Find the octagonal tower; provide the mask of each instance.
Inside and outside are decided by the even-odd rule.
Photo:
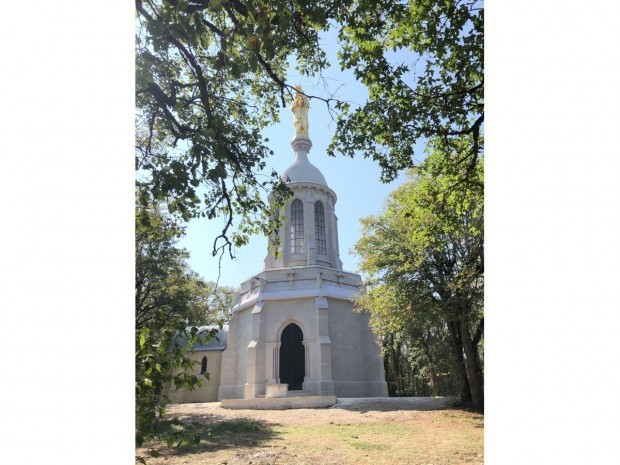
[[[293,193],[283,210],[284,226],[279,232],[280,246],[277,252],[268,252],[262,272],[243,282],[232,311],[227,348],[222,354],[222,371],[219,399],[248,399],[269,397],[276,391],[291,396],[307,395],[350,397],[388,396],[380,349],[370,328],[368,313],[355,313],[352,299],[360,292],[361,278],[357,274],[343,271],[339,254],[337,218],[335,214],[336,194],[327,184],[324,175],[307,159],[312,143],[308,134],[307,112],[296,113],[294,104],[296,134],[291,143],[296,160],[281,175]],[[299,89],[296,99],[303,103]]]

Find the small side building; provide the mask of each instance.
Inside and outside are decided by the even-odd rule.
[[[224,325],[221,329],[217,326],[203,326],[199,328],[200,332],[205,334],[213,329],[217,329],[217,335],[206,343],[204,343],[194,345],[194,352],[187,355],[192,359],[198,362],[194,369],[194,373],[198,375],[207,372],[209,375],[209,379],[202,377],[202,385],[194,390],[190,391],[186,389],[175,389],[173,385],[169,390],[168,395],[173,403],[190,403],[217,402],[222,368],[222,352],[227,348],[229,327]]]

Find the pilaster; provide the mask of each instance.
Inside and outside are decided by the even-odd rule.
[[[244,398],[252,398],[264,394],[265,388],[264,365],[264,360],[260,356],[261,348],[265,346],[261,342],[261,313],[264,302],[260,299],[251,311],[251,340],[247,347],[246,380]],[[261,279],[261,286],[264,286],[263,281]]]
[[[317,333],[315,348],[314,352],[317,358],[317,362],[316,367],[318,372],[317,381],[318,394],[323,395],[330,395],[334,393],[334,387],[332,375],[331,341],[329,335],[329,306],[327,300],[323,295],[315,298],[317,313],[316,327]]]

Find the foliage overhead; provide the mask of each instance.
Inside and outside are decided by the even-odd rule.
[[[221,233],[214,243],[213,254],[247,242],[248,234],[259,232],[266,235],[278,226],[267,221],[289,193],[274,171],[268,176],[261,173],[272,152],[260,132],[268,125],[278,121],[278,111],[293,95],[293,85],[287,81],[291,58],[299,75],[318,76],[329,66],[319,40],[321,32],[336,28],[342,48],[338,58],[342,69],[350,69],[369,92],[369,99],[359,109],[331,98],[321,99],[340,110],[336,133],[328,151],[352,156],[359,151],[379,162],[383,181],[394,179],[399,170],[414,166],[415,144],[432,138],[446,145],[466,134],[471,144],[464,156],[472,170],[482,150],[483,104],[483,10],[481,2],[456,0],[415,2],[264,0],[136,0],[136,126],[136,168],[140,174],[139,183],[149,189],[152,196],[186,219],[197,216],[224,217]],[[260,196],[263,191],[273,192],[273,208]],[[231,233],[234,213],[242,217],[235,233]]]
[[[285,81],[289,57],[295,58],[297,71],[304,76],[319,73],[327,64],[324,53],[318,45],[318,33],[327,27],[328,12],[320,1],[156,0],[136,0],[137,19],[136,48],[136,99],[137,113],[136,168],[140,174],[139,184],[147,188],[156,201],[167,201],[170,211],[180,212],[183,219],[199,216],[211,219],[221,215],[226,219],[213,248],[213,254],[226,249],[232,254],[232,245],[245,245],[249,233],[269,231],[267,219],[273,211],[260,195],[264,190],[272,193],[273,209],[284,201],[289,192],[274,171],[268,176],[260,173],[266,166],[265,159],[272,153],[260,131],[278,120],[278,109],[292,96],[293,86]],[[243,218],[235,234],[230,234],[234,213]]]
[[[379,2],[372,0],[355,1],[338,19],[341,25],[339,37],[343,45],[338,57],[342,68],[353,70],[355,77],[365,85],[369,93],[368,102],[354,109],[348,103],[340,102],[335,106],[342,110],[335,135],[328,151],[332,154],[338,151],[351,157],[360,152],[378,162],[382,169],[382,180],[387,181],[394,179],[400,170],[414,166],[415,143],[434,139],[437,145],[468,135],[469,149],[461,155],[468,159],[472,171],[476,165],[476,160],[482,152],[481,132],[484,119],[483,33],[483,2],[452,0],[441,1],[425,0],[410,2]]]

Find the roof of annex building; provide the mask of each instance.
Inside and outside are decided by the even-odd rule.
[[[218,325],[206,325],[198,327],[199,333],[201,336],[201,343],[194,344],[194,351],[201,351],[222,350],[226,349],[228,338],[229,327],[226,323],[221,329]],[[209,332],[215,329],[216,331],[215,337],[212,338],[205,342],[206,337]],[[178,341],[179,345],[183,345],[185,338],[181,336]]]

